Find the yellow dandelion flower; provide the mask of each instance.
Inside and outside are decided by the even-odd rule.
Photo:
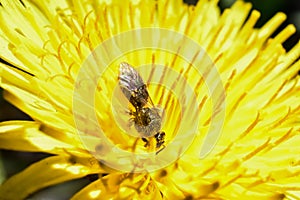
[[[0,198],[5,199],[24,199],[43,188],[98,173],[98,179],[76,193],[71,199],[271,199],[300,199],[300,162],[299,158],[300,126],[300,85],[298,73],[300,66],[300,42],[287,52],[281,44],[295,32],[294,25],[289,25],[273,38],[269,38],[287,17],[282,13],[278,13],[260,29],[253,28],[260,15],[258,11],[251,11],[251,4],[239,0],[230,8],[221,13],[216,0],[200,0],[196,6],[189,6],[180,1],[173,0],[143,1],[136,0],[54,1],[38,1],[32,0],[14,1],[2,0],[0,6],[0,29],[1,59],[7,62],[0,63],[0,85],[7,100],[29,115],[34,121],[8,121],[0,123],[0,148],[9,150],[48,153],[52,155],[35,163],[4,181],[0,187]],[[120,63],[131,66],[133,77],[125,71],[122,78]],[[135,87],[129,91],[124,90],[131,81]],[[143,85],[148,92],[140,89]],[[140,76],[143,81],[137,81]],[[139,97],[146,94],[150,96]]]

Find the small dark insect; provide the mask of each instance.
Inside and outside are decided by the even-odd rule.
[[[156,142],[156,148],[158,149],[164,145],[165,132],[160,131],[161,127],[162,119],[158,108],[154,106],[152,101],[147,90],[146,84],[144,82],[142,78],[134,68],[130,65],[128,63],[122,62],[119,69],[120,73],[119,74],[119,83],[121,90],[125,96],[129,101],[135,109],[130,111],[131,120],[134,124],[135,128],[142,136],[147,137],[154,135]],[[141,138],[145,143],[145,147],[149,146],[149,141],[145,138]],[[162,149],[157,152],[158,154]]]

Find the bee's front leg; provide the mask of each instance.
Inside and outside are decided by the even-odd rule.
[[[163,145],[160,145],[163,147],[159,149],[156,153],[156,155],[162,151],[165,147],[164,143]]]
[[[144,148],[145,147],[149,146],[149,142],[146,138],[142,138],[143,142],[145,142]]]

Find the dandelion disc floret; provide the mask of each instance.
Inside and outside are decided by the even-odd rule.
[[[298,72],[300,68],[300,42],[287,52],[282,44],[296,31],[294,25],[288,25],[276,36],[270,37],[286,18],[285,14],[278,13],[259,29],[254,27],[260,16],[259,12],[251,9],[251,4],[236,0],[232,7],[221,13],[216,1],[200,0],[196,6],[189,6],[178,0],[139,1],[127,0],[121,2],[116,0],[69,1],[2,0],[0,6],[0,57],[4,62],[0,62],[0,85],[4,92],[4,98],[30,116],[33,121],[8,121],[0,123],[0,148],[9,150],[48,153],[52,155],[36,162],[4,181],[0,187],[0,196],[9,199],[25,199],[43,188],[96,173],[97,179],[73,195],[73,199],[299,199],[300,193],[299,181],[300,177],[299,157],[300,127],[300,85]],[[164,112],[158,114],[162,117],[160,129],[164,131],[165,148],[156,154],[155,137],[149,139],[149,146],[145,146],[145,141],[134,136],[141,134],[133,127],[128,126],[130,102],[118,87],[119,65],[123,62],[130,63],[144,80],[153,103]],[[157,161],[164,164],[152,171],[140,162],[149,151],[153,155],[147,164],[156,166]],[[139,155],[133,159],[115,156],[118,150]],[[123,171],[105,162],[108,158],[119,166],[133,166],[132,170]],[[199,51],[186,44],[191,40],[201,47]],[[137,48],[139,44],[152,44],[151,48]],[[135,33],[124,39],[115,39],[127,33]],[[175,34],[184,36],[184,40],[172,38]],[[215,121],[222,121],[221,126],[213,126]],[[162,32],[146,32],[142,30],[159,30]],[[86,70],[82,73],[83,66],[93,66]],[[164,49],[152,48],[163,44]],[[113,146],[103,145],[106,140]],[[119,51],[125,46],[128,51]],[[113,46],[106,41],[114,41]],[[176,137],[183,141],[177,143]],[[99,137],[100,131],[105,137]],[[167,51],[175,47],[175,51]]]

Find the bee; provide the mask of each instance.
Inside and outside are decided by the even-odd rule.
[[[151,99],[147,90],[147,87],[142,78],[136,70],[128,63],[122,62],[119,69],[119,85],[122,92],[129,101],[134,108],[134,110],[130,110],[129,113],[134,124],[134,126],[138,133],[144,136],[142,139],[145,143],[145,147],[149,146],[149,141],[145,137],[154,136],[156,140],[156,148],[158,149],[163,148],[156,153],[158,153],[164,148],[165,138],[165,132],[161,131],[161,127],[162,119],[158,108],[154,106],[152,99]]]

